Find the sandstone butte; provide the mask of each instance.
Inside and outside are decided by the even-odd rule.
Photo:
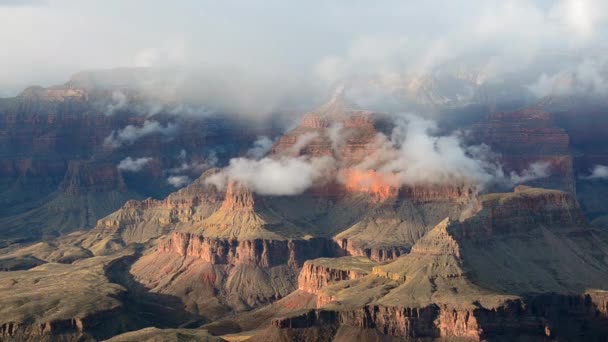
[[[210,169],[188,186],[162,199],[132,200],[99,221],[93,229],[25,247],[3,250],[0,256],[0,298],[0,336],[7,340],[114,340],[168,339],[273,341],[432,340],[592,340],[608,335],[608,257],[608,234],[590,226],[572,192],[519,186],[513,192],[478,195],[473,185],[395,187],[380,174],[355,168],[373,148],[377,134],[391,129],[383,115],[353,108],[338,93],[329,103],[305,115],[302,124],[279,139],[268,156],[331,156],[336,159],[345,178],[340,181],[323,183],[298,196],[260,196],[233,181],[222,190],[205,181],[220,170]],[[493,114],[483,126],[530,137],[522,145],[533,144],[539,149],[529,151],[530,156],[556,161],[569,143],[541,111]],[[76,170],[62,188],[71,193],[88,180]],[[331,135],[337,124],[347,138],[337,145]],[[102,170],[100,177],[115,183],[116,176]],[[514,143],[503,147],[518,149],[525,148]]]

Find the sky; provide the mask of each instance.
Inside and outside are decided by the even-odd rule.
[[[602,0],[508,1],[426,1],[423,5],[418,1],[280,1],[276,0],[230,1],[91,0],[87,1],[52,0],[0,0],[0,43],[3,48],[0,57],[0,94],[12,94],[31,84],[50,85],[65,82],[71,74],[81,70],[123,67],[156,67],[221,68],[231,74],[240,74],[251,83],[272,87],[295,86],[299,83],[328,85],[348,78],[373,76],[388,79],[404,73],[421,73],[455,61],[492,78],[537,63],[539,56],[574,56],[594,59],[586,65],[602,66],[606,48],[608,5]],[[558,70],[548,73],[532,85],[533,93],[542,95],[555,79]],[[578,71],[581,61],[560,68]]]

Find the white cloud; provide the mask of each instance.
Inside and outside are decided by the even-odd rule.
[[[511,172],[508,180],[511,185],[515,185],[520,184],[534,180],[548,177],[550,174],[550,163],[545,161],[538,161],[530,164],[528,168],[522,171],[521,173]]]
[[[187,176],[182,176],[184,175],[180,176],[170,176],[167,178],[167,182],[171,185],[177,188],[183,187],[191,182],[191,179]]]
[[[165,170],[166,173],[176,175],[174,174],[191,173],[200,173],[209,168],[214,167],[218,163],[218,159],[216,153],[212,151],[204,160],[192,160],[188,161],[187,154],[186,150],[182,149],[177,157],[179,165],[170,169]]]
[[[113,91],[112,96],[110,102],[107,106],[106,111],[106,115],[111,115],[115,113],[115,112],[124,108],[127,106],[128,101],[127,97],[123,92],[116,90],[117,91]]]
[[[356,168],[366,170],[373,170],[384,177],[386,182],[395,186],[409,185],[407,186],[440,184],[442,185],[460,183],[472,184],[484,187],[494,184],[500,184],[504,186],[510,186],[536,179],[547,177],[549,173],[549,164],[545,162],[532,163],[529,168],[525,170],[520,174],[513,172],[506,176],[499,160],[499,155],[493,153],[487,145],[465,146],[459,131],[448,135],[437,135],[438,129],[437,124],[433,121],[410,114],[403,114],[397,121],[390,138],[379,133],[376,149]]]
[[[256,160],[244,158],[235,158],[231,160],[229,165],[219,173],[208,178],[207,182],[214,184],[219,188],[223,188],[227,183],[233,181],[241,184],[261,195],[295,195],[304,192],[314,184],[321,184],[327,180],[326,176],[330,174],[334,166],[334,159],[327,157],[316,158],[294,157],[285,157],[271,158],[267,157],[260,160]]]
[[[137,172],[141,170],[151,161],[152,161],[152,158],[148,157],[144,157],[135,159],[130,158],[132,157],[127,157],[120,162],[117,167],[119,170],[133,172]]]
[[[601,0],[522,1],[516,0],[463,1],[451,2],[432,0],[423,3],[388,1],[381,5],[338,2],[310,1],[287,5],[262,1],[234,4],[188,0],[177,3],[153,0],[143,13],[136,3],[94,0],[83,2],[56,0],[44,6],[5,6],[0,14],[0,21],[6,29],[0,32],[0,44],[11,47],[0,55],[3,77],[1,86],[12,91],[19,86],[34,84],[48,85],[62,83],[77,70],[109,68],[125,66],[184,67],[187,73],[203,70],[206,77],[192,90],[200,99],[221,106],[254,114],[271,111],[294,97],[307,100],[335,82],[363,77],[384,81],[458,64],[486,75],[487,79],[499,80],[505,73],[522,70],[534,60],[553,64],[570,56],[602,55],[607,43],[606,27],[607,3]],[[525,72],[534,80],[544,73],[551,76],[555,71],[536,67]],[[4,0],[5,5],[41,3],[36,1]],[[546,51],[558,53],[543,57]],[[123,13],[139,13],[134,17]]]
[[[274,143],[271,139],[265,136],[260,136],[255,141],[252,148],[247,151],[246,156],[255,159],[259,159],[263,157],[271,150]]]
[[[589,175],[580,177],[581,179],[592,180],[608,180],[608,166],[602,165],[596,165],[589,171],[591,172]]]
[[[154,134],[159,134],[167,137],[171,137],[177,133],[177,124],[173,123],[169,123],[165,126],[162,126],[158,121],[150,120],[145,120],[141,127],[130,125],[127,126],[122,129],[112,131],[110,135],[104,139],[104,145],[113,149],[118,148],[124,145],[130,145],[142,137]]]
[[[541,74],[536,81],[527,87],[535,96],[540,97],[553,95],[557,96],[566,95],[591,95],[604,96],[608,95],[608,60],[605,58],[589,58],[584,59],[578,64],[568,66],[568,68],[560,71],[552,75]]]
[[[438,131],[436,123],[410,114],[404,114],[399,118],[390,138],[379,133],[377,149],[366,158],[358,167],[367,170],[374,170],[385,175],[396,185],[443,184],[463,183],[482,184],[488,184],[493,180],[498,166],[481,158],[486,155],[478,155],[476,160],[463,145],[459,136],[455,134],[447,136],[434,136]],[[480,152],[481,148],[475,151]]]
[[[134,58],[134,65],[137,67],[151,67],[155,65],[159,62],[160,57],[159,56],[159,51],[154,48],[148,48],[138,51]]]

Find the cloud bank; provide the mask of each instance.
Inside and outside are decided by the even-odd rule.
[[[338,82],[355,82],[405,97],[409,92],[419,96],[437,84],[434,79],[459,81],[458,85],[442,91],[433,101],[445,102],[447,98],[469,98],[479,85],[513,86],[532,95],[545,94],[557,75],[575,70],[577,80],[603,94],[605,90],[598,78],[605,66],[602,62],[588,64],[585,60],[603,56],[608,43],[608,3],[601,0],[568,0],[546,1],[499,0],[446,2],[435,0],[419,3],[390,0],[378,4],[344,1],[314,1],[287,3],[278,1],[224,2],[186,0],[178,2],[151,0],[144,5],[116,0],[77,2],[66,0],[48,0],[45,6],[32,6],[40,1],[5,1],[0,19],[6,29],[0,32],[0,43],[6,47],[0,57],[0,94],[15,93],[31,84],[53,85],[65,82],[69,75],[81,70],[123,67],[152,68],[172,71],[152,86],[165,94],[179,92],[188,97],[253,116],[274,111],[310,105]]]

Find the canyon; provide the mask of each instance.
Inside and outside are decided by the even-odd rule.
[[[564,125],[565,117],[537,107],[488,114],[471,127],[470,143],[489,145],[506,172],[521,174],[535,162],[547,162],[548,176],[519,182],[507,189],[489,189],[467,182],[400,184],[383,172],[361,166],[396,126],[388,115],[358,108],[340,90],[321,107],[304,114],[299,124],[276,139],[263,159],[297,158],[304,161],[327,157],[336,162],[331,174],[300,193],[289,195],[264,195],[232,179],[221,185],[214,181],[233,157],[244,155],[261,131],[222,117],[188,119],[165,112],[151,115],[163,128],[176,121],[184,129],[171,140],[159,133],[115,149],[103,145],[107,137],[130,124],[142,129],[148,119],[122,108],[109,116],[97,107],[117,89],[98,87],[96,76],[82,73],[63,86],[27,88],[17,99],[0,99],[0,143],[8,153],[0,157],[1,198],[7,199],[0,222],[4,240],[0,253],[0,340],[16,341],[109,340],[293,341],[410,340],[597,340],[608,335],[608,236],[602,224],[603,206],[596,204],[603,182],[576,177],[585,165],[602,161],[599,149],[584,149],[582,134]],[[165,178],[183,164],[204,164],[211,150],[218,150],[217,162],[178,174],[195,179],[178,189],[171,189]],[[126,156],[153,158],[141,173],[126,172],[116,167]],[[144,95],[121,88],[131,102],[143,104]],[[68,134],[71,124],[82,128]]]

